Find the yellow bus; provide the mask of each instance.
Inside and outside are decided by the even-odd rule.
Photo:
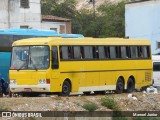
[[[150,44],[149,40],[132,39],[118,38],[67,38],[49,37],[47,38],[33,38],[20,40],[13,43],[11,65],[9,73],[10,81],[10,91],[16,93],[48,93],[58,93],[65,96],[70,95],[71,92],[82,92],[88,94],[92,92],[99,93],[103,93],[104,91],[111,90],[117,93],[121,93],[125,91],[130,92],[134,91],[136,89],[140,89],[144,87],[152,84],[151,77],[152,79],[152,68],[151,51]]]

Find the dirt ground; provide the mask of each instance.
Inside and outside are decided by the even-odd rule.
[[[97,107],[96,111],[106,111],[111,110],[101,105],[101,99],[105,97],[105,96],[109,96],[116,100],[118,104],[118,105],[122,111],[145,111],[143,110],[150,111],[160,111],[160,93],[156,94],[152,93],[134,92],[135,93],[130,93],[132,94],[137,98],[136,100],[128,97],[129,93],[117,94],[113,94],[109,93],[104,95],[93,95],[95,94],[89,95],[72,95],[68,97],[63,97],[55,95],[53,95],[42,97],[10,97],[12,98],[5,96],[7,97],[0,98],[0,107],[7,110],[16,111],[85,111],[85,110],[82,106],[85,104],[90,103],[94,103]]]
[[[8,111],[88,111],[81,106],[85,105],[83,104],[94,103],[97,107],[96,111],[112,111],[112,110],[108,108],[101,105],[101,99],[106,97],[107,96],[112,97],[117,102],[119,107],[121,111],[160,111],[160,93],[156,94],[152,93],[134,92],[129,95],[129,93],[118,94],[108,93],[104,95],[94,95],[96,94],[88,95],[72,95],[68,97],[63,97],[55,95],[53,95],[42,97],[11,97],[5,96],[2,98],[0,98],[0,105],[1,111],[7,110]],[[131,95],[131,94],[135,96],[136,98],[137,99],[133,99],[132,97],[127,97]],[[103,118],[96,118],[98,119],[93,118],[96,120],[100,120]],[[20,120],[29,120],[27,119],[17,119]],[[109,119],[110,120],[112,118],[107,118],[107,120]],[[32,119],[30,120],[34,120],[36,119]],[[58,120],[60,119],[56,119],[54,120]],[[54,118],[50,119],[53,120],[53,119]],[[61,119],[64,120],[64,119],[65,118]]]

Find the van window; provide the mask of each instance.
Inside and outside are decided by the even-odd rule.
[[[160,71],[160,62],[153,62],[153,71]]]

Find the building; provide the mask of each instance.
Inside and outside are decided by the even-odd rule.
[[[126,3],[125,10],[125,33],[126,37],[133,38],[141,38],[150,39],[151,41],[152,53],[155,54],[160,53],[160,24],[159,20],[160,16],[160,1],[158,0],[143,1],[145,0],[141,1],[131,2],[127,4]]]
[[[71,33],[71,20],[69,19],[59,17],[55,16],[45,16],[41,15],[41,7],[40,0],[1,0],[0,9],[0,15],[1,13],[0,22],[0,29],[15,28],[20,28],[39,29],[54,30],[60,33]]]

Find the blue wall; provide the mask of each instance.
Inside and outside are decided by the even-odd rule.
[[[152,53],[154,54],[159,52],[159,50],[157,50],[157,41],[159,41],[160,43],[160,1],[145,1],[147,2],[142,2],[126,4],[125,9],[125,36],[129,36],[131,38],[139,38],[150,39],[151,41]]]

